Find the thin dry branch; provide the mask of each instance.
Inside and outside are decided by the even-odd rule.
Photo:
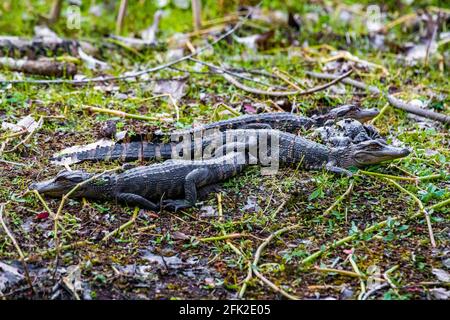
[[[223,78],[240,89],[250,93],[260,95],[275,96],[279,97],[283,96],[298,95],[306,95],[321,91],[341,81],[350,75],[354,71],[351,70],[341,75],[329,82],[325,84],[316,87],[301,91],[302,90],[290,91],[266,91],[250,87],[242,83],[237,80],[232,76],[226,73],[221,74]]]
[[[368,91],[368,92],[377,96],[385,96],[389,103],[396,108],[427,118],[444,123],[450,124],[450,116],[435,112],[431,110],[419,108],[394,97],[390,94],[384,93],[381,90],[374,86],[369,86],[362,82],[351,79],[343,79],[341,83],[347,84],[360,89]],[[330,74],[324,73],[310,72],[306,72],[307,75],[320,79],[337,79],[338,76]]]
[[[0,57],[0,68],[4,68],[13,71],[21,72],[29,74],[45,76],[64,77],[72,77],[77,73],[77,68],[75,64],[68,62],[60,62],[47,59],[35,60],[15,59],[8,57]]]
[[[126,75],[119,76],[101,77],[77,80],[53,79],[55,80],[33,80],[29,79],[25,80],[0,80],[0,83],[11,84],[27,83],[30,84],[83,84],[114,81],[120,81],[135,78],[147,74],[159,71],[194,57],[218,43],[232,34],[237,30],[246,22],[253,11],[261,5],[261,2],[254,7],[247,13],[243,19],[238,22],[235,26],[210,43],[198,49],[194,52],[172,61],[159,65],[155,67],[136,72],[130,73]]]
[[[5,221],[4,222],[3,214],[5,206],[5,204],[0,204],[0,223],[2,226],[7,235],[10,239],[19,255],[22,264],[24,269],[26,279],[29,285],[34,294],[35,292],[29,272],[28,266],[27,265],[25,261],[25,256],[18,243],[12,233],[8,228]]]

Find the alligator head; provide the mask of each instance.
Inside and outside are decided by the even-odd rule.
[[[344,168],[353,167],[362,167],[380,163],[380,162],[393,160],[399,158],[405,157],[410,154],[410,150],[406,148],[401,148],[388,145],[386,142],[380,139],[371,140],[363,141],[359,143],[340,148],[334,148],[332,152],[332,161],[338,166]]]
[[[42,194],[48,195],[54,197],[62,196],[72,190],[76,186],[91,178],[94,175],[80,170],[72,171],[63,170],[56,175],[53,179],[45,180],[40,182],[32,183],[29,187],[30,190],[35,190]],[[98,179],[93,180],[79,186],[77,190],[71,195],[74,197],[84,197],[101,198],[106,192],[99,189],[110,178],[106,176],[103,176]]]
[[[332,109],[328,112],[329,118],[327,119],[348,118],[355,119],[362,123],[371,120],[379,114],[379,110],[376,108],[364,109],[358,106],[354,105],[344,105],[339,107]]]

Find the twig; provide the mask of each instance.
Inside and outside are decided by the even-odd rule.
[[[387,95],[387,100],[388,100],[390,104],[399,109],[427,118],[438,121],[443,123],[450,124],[450,116],[448,116],[444,114],[438,113],[428,109],[424,109],[419,107],[414,106],[399,99],[398,99],[391,95]]]
[[[301,262],[301,264],[308,264],[313,262],[323,254],[335,248],[351,241],[355,239],[359,236],[375,231],[384,227],[388,224],[389,221],[398,221],[400,217],[394,217],[387,219],[373,225],[365,229],[358,233],[355,233],[351,235],[338,240],[327,246],[326,246],[305,258]],[[408,220],[416,219],[424,214],[420,211],[419,212],[406,218]],[[450,199],[448,199],[436,205],[439,207],[450,204]],[[425,210],[431,210],[432,206],[425,208]]]
[[[362,277],[365,277],[359,269],[356,263],[353,258],[353,252],[349,254],[348,258],[351,265],[355,272],[356,273]],[[360,283],[361,291],[359,295],[358,296],[358,300],[362,300],[361,299],[364,295],[366,292],[366,287],[363,278],[360,278]]]
[[[407,194],[412,197],[414,201],[418,204],[419,208],[419,211],[424,214],[428,229],[430,241],[433,248],[435,248],[436,244],[432,227],[429,214],[425,208],[424,207],[422,201],[418,198],[411,192],[402,187],[402,186],[393,180],[388,178],[384,178],[386,180],[395,186],[401,191]]]
[[[325,89],[341,81],[350,75],[354,71],[351,70],[333,80],[328,83],[312,88],[303,91],[299,90],[295,91],[266,91],[250,87],[240,82],[230,75],[226,73],[222,73],[223,78],[240,89],[248,92],[253,94],[273,96],[281,97],[279,96],[300,95],[306,95],[314,93]]]
[[[271,282],[260,273],[259,273],[257,269],[259,260],[264,249],[271,241],[274,238],[288,231],[294,230],[302,227],[302,224],[294,224],[296,225],[289,226],[281,229],[273,233],[266,238],[257,249],[254,259],[252,264],[249,265],[249,269],[248,274],[241,288],[239,295],[240,298],[243,298],[247,284],[251,280],[252,276],[252,272],[266,284],[277,292],[281,293],[283,295],[288,298],[297,301],[298,297],[293,296],[281,289]]]
[[[41,116],[37,123],[37,124],[33,130],[22,140],[16,145],[12,148],[8,150],[4,150],[4,153],[9,153],[13,152],[19,148],[19,147],[27,142],[41,126],[43,122],[43,117]]]
[[[219,221],[222,222],[223,218],[222,199],[222,197],[220,191],[217,195],[218,209]],[[235,246],[233,245],[229,239],[226,239],[226,243],[234,252],[240,256],[244,256],[242,252]],[[227,236],[225,229],[221,226],[220,226],[223,236]]]
[[[103,77],[75,80],[54,79],[52,80],[0,80],[0,83],[11,84],[25,83],[32,84],[82,84],[99,82],[118,81],[135,78],[146,74],[151,73],[162,70],[171,66],[177,64],[197,55],[213,46],[227,37],[233,33],[241,27],[246,21],[255,9],[261,5],[261,1],[259,4],[254,7],[247,13],[243,19],[238,22],[235,26],[212,42],[198,49],[194,52],[184,56],[178,59],[159,65],[155,67],[136,72],[130,73],[126,75],[118,76]]]
[[[197,31],[201,29],[202,22],[201,19],[201,1],[199,0],[192,0],[191,2],[192,8],[193,20],[194,30]]]
[[[112,231],[106,235],[101,239],[101,242],[106,242],[110,237],[127,228],[133,224],[135,222],[140,209],[138,208],[140,207],[136,207],[132,216],[130,220],[127,222],[123,224],[116,229]]]
[[[252,270],[254,271],[253,272],[260,280],[271,288],[276,292],[280,293],[281,294],[287,298],[291,300],[299,300],[299,297],[291,295],[279,287],[277,286],[265,277],[259,272],[255,266],[253,266]]]
[[[213,73],[216,74],[226,73],[232,76],[263,85],[267,87],[274,87],[280,89],[284,89],[284,87],[279,86],[268,83],[252,78],[248,77],[232,71],[213,64],[211,63],[200,60],[194,58],[190,58],[189,60],[206,66],[215,72]]]
[[[366,91],[377,96],[385,96],[389,103],[396,108],[427,118],[449,124],[450,122],[450,116],[449,116],[426,109],[424,109],[414,106],[394,97],[392,95],[383,93],[381,90],[374,86],[369,86],[362,82],[351,79],[343,79],[341,83],[347,84]],[[324,73],[308,72],[304,72],[308,75],[316,78],[323,79],[337,79],[338,76],[330,74]]]
[[[63,0],[54,0],[52,5],[50,13],[48,18],[48,22],[51,24],[53,24],[57,22],[60,16]]]
[[[359,274],[355,272],[344,270],[337,269],[331,268],[321,268],[316,266],[315,269],[315,270],[326,273],[335,273],[346,276],[360,278],[367,278],[363,275]]]
[[[61,214],[63,208],[68,198],[81,187],[86,184],[100,177],[105,174],[118,170],[120,167],[116,168],[104,171],[101,173],[94,175],[88,179],[76,185],[67,193],[63,196],[57,211],[55,215],[54,232],[54,239],[56,251],[55,266],[55,272],[57,268],[57,263],[59,256],[59,250],[58,225],[58,221]]]
[[[121,0],[118,14],[116,24],[116,32],[117,34],[121,34],[122,33],[124,21],[126,14],[128,2],[128,0]]]
[[[157,117],[153,117],[145,116],[138,114],[132,114],[117,110],[102,108],[91,106],[83,106],[82,109],[90,112],[94,112],[108,114],[121,117],[124,118],[130,119],[134,119],[148,121],[160,121],[162,120],[167,121],[171,121],[172,119]]]
[[[361,170],[358,170],[358,173],[365,174],[363,175],[373,176],[381,178],[387,178],[395,180],[400,180],[417,182],[420,181],[430,180],[442,177],[442,174],[434,174],[425,176],[417,177],[411,177],[397,176],[386,174]]]
[[[8,228],[3,218],[3,214],[5,206],[4,202],[3,204],[0,204],[0,222],[3,228],[7,235],[10,239],[19,255],[21,262],[23,266],[26,278],[30,288],[34,294],[35,293],[36,293],[33,286],[32,281],[30,277],[28,267],[25,261],[25,257],[20,247],[15,238],[11,232]]]
[[[217,241],[231,239],[239,238],[247,236],[247,235],[239,233],[231,233],[233,234],[228,234],[220,236],[212,237],[201,238],[197,239],[198,241],[203,242]]]
[[[352,180],[351,182],[344,194],[343,194],[339,197],[336,200],[323,214],[323,216],[327,216],[338,204],[350,194],[353,188],[354,183]]]
[[[450,204],[450,198],[445,200],[441,202],[440,202],[428,207],[427,210],[435,210],[448,205]]]

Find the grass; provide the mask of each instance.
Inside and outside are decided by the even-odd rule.
[[[385,180],[363,174],[353,177],[354,186],[349,197],[338,203],[325,218],[321,215],[348,189],[350,180],[325,173],[284,168],[275,176],[260,176],[258,168],[250,168],[241,175],[221,184],[223,219],[217,219],[218,203],[214,194],[207,197],[202,205],[179,214],[139,212],[134,222],[119,229],[130,221],[134,209],[111,202],[69,200],[64,208],[58,240],[66,248],[60,252],[59,266],[80,265],[83,280],[90,289],[87,294],[92,298],[235,298],[239,292],[257,248],[267,236],[289,225],[302,224],[301,228],[274,238],[263,252],[258,270],[277,286],[300,298],[339,297],[343,287],[351,290],[350,298],[357,298],[360,293],[360,279],[339,274],[318,272],[313,266],[331,267],[334,263],[343,270],[354,271],[348,257],[350,249],[359,270],[366,275],[372,265],[384,272],[398,265],[390,276],[397,287],[381,290],[370,297],[378,299],[425,299],[429,297],[429,282],[436,281],[431,269],[441,268],[448,242],[448,205],[430,212],[438,249],[431,250],[425,218],[406,219],[417,212],[417,203]],[[118,119],[121,128],[136,131],[157,127],[169,130],[212,121],[213,115],[222,119],[234,116],[224,108],[214,113],[215,106],[222,102],[241,112],[245,103],[273,105],[268,98],[250,95],[230,85],[219,76],[190,73],[187,94],[179,102],[180,122],[145,122],[86,112],[82,106],[106,108],[152,117],[164,112],[174,117],[175,111],[168,99],[150,99],[153,95],[145,83],[114,83],[117,91],[109,92],[102,86],[91,85],[75,87],[69,85],[47,86],[20,85],[0,87],[0,118],[11,123],[30,113],[36,120],[41,115],[64,116],[64,119],[48,118],[29,142],[13,153],[4,153],[1,159],[25,164],[19,167],[0,162],[0,202],[8,202],[3,215],[29,261],[30,270],[41,269],[51,274],[54,267],[54,241],[53,224],[35,217],[45,209],[32,193],[23,195],[30,183],[56,174],[59,169],[49,164],[49,157],[56,151],[72,145],[94,142],[101,125],[108,119]],[[308,13],[319,13],[319,21],[303,24],[301,33],[293,35],[300,45],[307,40],[311,50],[289,46],[287,28],[278,27],[269,47],[255,53],[238,44],[219,43],[212,54],[203,54],[198,58],[216,64],[271,71],[275,67],[312,86],[318,84],[304,75],[305,70],[321,71],[325,65],[319,59],[330,57],[330,52],[322,44],[345,50],[362,59],[384,66],[390,73],[384,76],[380,69],[366,70],[358,69],[358,76],[367,83],[400,92],[401,98],[431,99],[436,111],[448,113],[448,60],[441,71],[439,58],[431,58],[428,65],[400,66],[393,47],[382,51],[372,48],[364,30],[363,17],[356,15],[350,24],[339,21],[337,13],[326,16],[321,6],[291,1],[288,5],[304,17]],[[433,125],[424,128],[401,111],[389,107],[375,124],[391,144],[399,142],[413,149],[410,157],[365,169],[369,171],[399,176],[425,176],[442,172],[442,177],[428,181],[398,181],[404,189],[416,195],[427,208],[450,197],[448,173],[450,161],[448,128]],[[31,36],[38,15],[49,11],[49,1],[31,1],[32,8],[17,1],[5,1],[0,10],[0,32],[8,35]],[[302,113],[311,114],[345,103],[359,103],[366,107],[385,107],[384,99],[355,95],[348,90],[341,95],[321,91],[311,96],[284,98],[285,105],[296,104]],[[113,65],[113,74],[119,74],[143,64],[151,66],[160,64],[165,49],[143,51],[138,55],[118,47],[104,47],[98,57]],[[114,13],[109,11],[99,18],[89,14],[87,6],[82,6],[83,20],[81,30],[68,30],[63,19],[53,29],[61,35],[93,40],[104,45],[103,37],[114,29]],[[170,7],[170,12],[162,18],[159,38],[163,41],[177,32],[188,32],[192,30],[190,11]],[[132,36],[150,25],[155,8],[152,1],[140,1],[130,5],[129,12],[135,18],[126,20],[124,34]],[[245,299],[275,299],[281,296],[252,278],[245,292]],[[186,263],[174,268],[150,263],[143,258],[142,250],[148,250],[166,257],[177,255]],[[391,45],[416,40],[408,26],[396,26],[386,36]],[[10,262],[18,259],[14,246],[0,230],[0,260]],[[325,252],[308,266],[301,263],[305,258],[349,235],[358,235],[342,246]],[[233,12],[235,6],[220,8],[205,1],[204,18],[208,20]],[[397,8],[387,3],[389,21],[433,3],[419,3],[412,7]],[[44,272],[36,297],[51,297],[53,284]],[[113,168],[118,164],[95,163],[75,166],[97,172]],[[184,73],[166,69],[151,77],[170,78]],[[379,230],[362,234],[362,230],[387,219],[387,224]],[[246,24],[237,34],[246,36],[260,31]],[[28,289],[18,286],[12,298],[29,297]],[[56,213],[60,200],[47,199],[50,208]],[[285,8],[281,3],[265,2],[262,7]],[[440,56],[448,59],[448,44],[439,49]],[[223,234],[244,233],[245,237],[227,239]],[[186,62],[176,67],[194,70],[194,63]],[[114,230],[119,230],[104,243],[100,239]],[[131,271],[126,267],[134,264],[148,268]],[[4,70],[1,77],[12,78],[18,76]],[[286,85],[282,80],[266,79],[276,85]],[[19,138],[8,142],[8,149],[18,143]],[[350,27],[351,43],[346,43],[346,33]],[[193,44],[200,46],[203,39],[193,38]],[[210,205],[213,216],[204,215]],[[193,265],[186,262],[193,257],[198,260]],[[217,236],[216,241],[197,241]],[[127,99],[121,99],[117,93],[127,94]],[[74,298],[64,291],[62,298]],[[202,67],[196,71],[206,72],[208,68]],[[147,231],[138,231],[153,224]],[[443,23],[443,33],[449,26]],[[81,68],[89,75],[91,71]]]

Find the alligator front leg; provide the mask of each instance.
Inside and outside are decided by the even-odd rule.
[[[133,205],[136,205],[145,209],[150,210],[156,211],[159,210],[159,206],[152,202],[139,195],[134,194],[130,193],[121,193],[116,196],[116,199],[122,202]]]
[[[170,199],[162,201],[163,207],[169,210],[176,211],[190,207],[194,206],[197,201],[197,186],[202,182],[208,182],[210,179],[210,170],[206,168],[199,169],[195,169],[186,176],[184,184],[185,199],[179,200],[172,200]]]
[[[334,163],[327,163],[325,167],[326,171],[336,174],[341,175],[346,175],[350,177],[354,174],[350,171],[346,169],[339,167],[335,166]]]

